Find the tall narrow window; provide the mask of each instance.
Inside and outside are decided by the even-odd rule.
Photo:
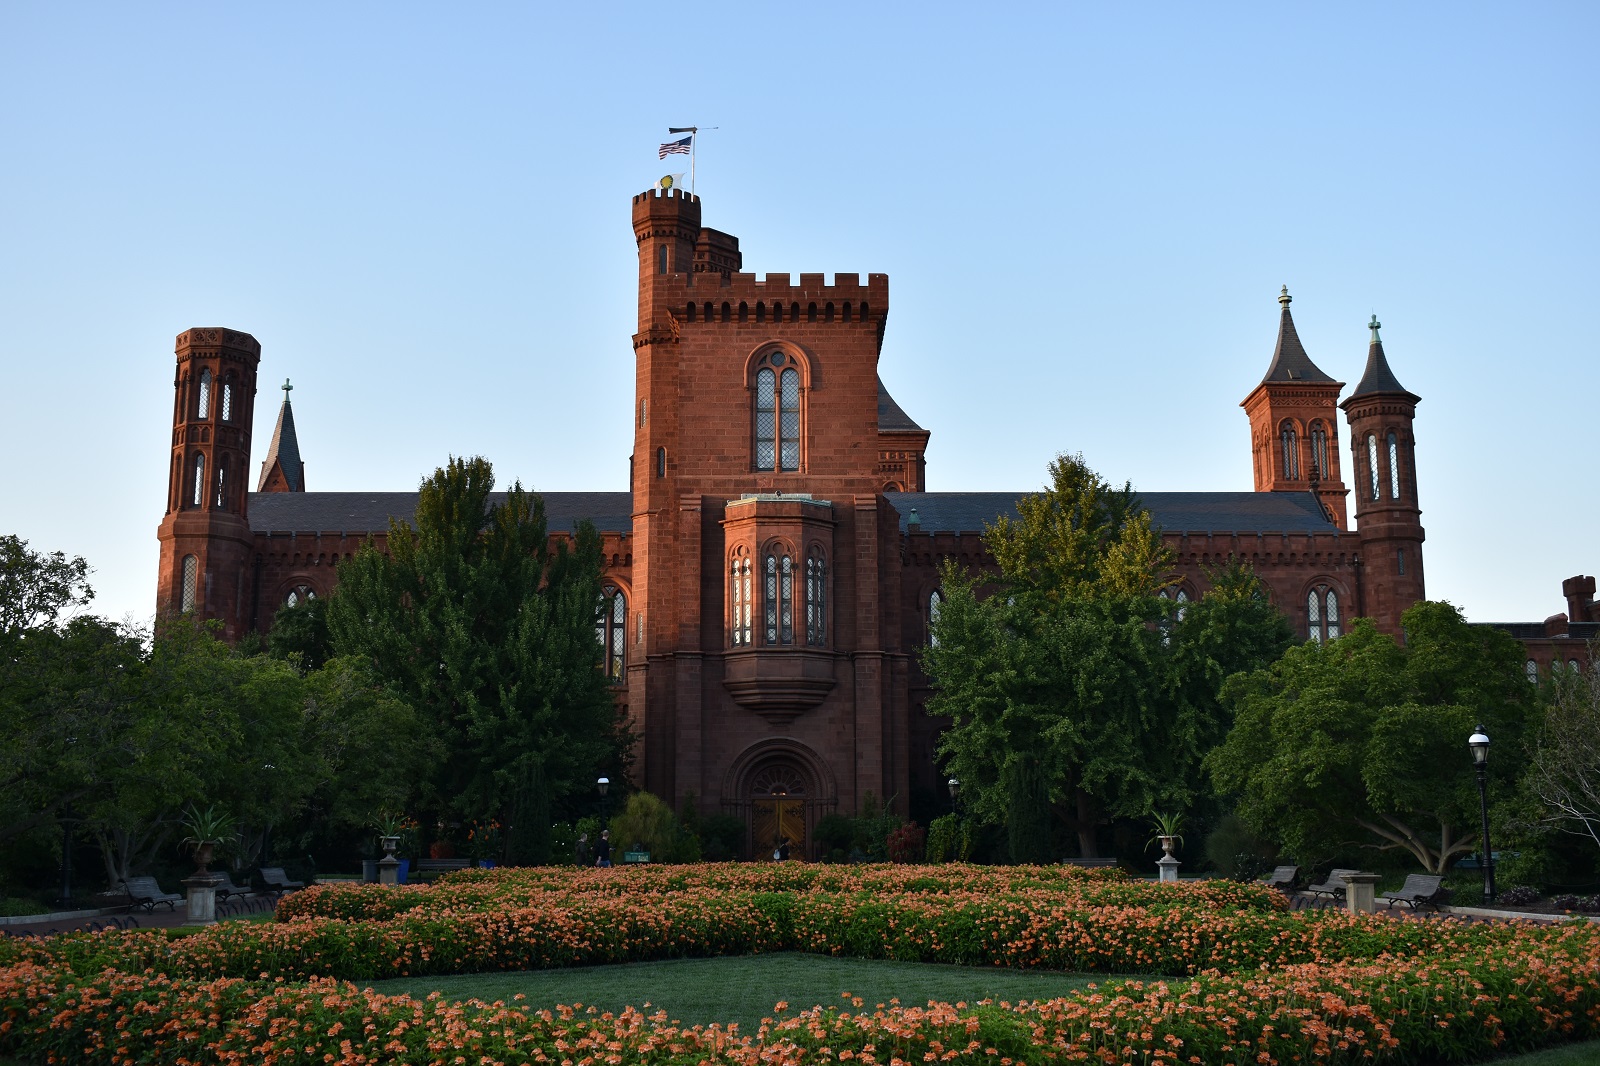
[[[665,448],[658,448],[657,459],[657,478],[665,478],[667,473],[667,453]]]
[[[1289,480],[1299,480],[1297,433],[1291,423],[1285,421],[1280,428],[1280,437],[1282,453],[1282,467],[1284,477]]]
[[[1378,462],[1378,447],[1376,435],[1370,433],[1366,436],[1368,476],[1370,495],[1371,500],[1380,500],[1380,480]]]
[[[801,386],[799,369],[791,364],[791,358],[781,350],[764,354],[759,361],[755,379],[754,414],[754,467],[758,470],[796,471],[800,469],[800,414]]]
[[[1188,608],[1189,598],[1186,591],[1180,588],[1176,593],[1174,598],[1177,605],[1175,615],[1177,621],[1181,623],[1184,619]]]
[[[1392,429],[1387,435],[1388,467],[1391,499],[1398,500],[1400,496],[1400,474],[1397,435]]]
[[[1397,562],[1398,574],[1402,576],[1406,573],[1405,551],[1402,547],[1397,550]]]
[[[227,464],[225,459],[219,461],[216,482],[216,490],[214,500],[215,509],[221,510],[226,509],[227,477]]]
[[[233,380],[231,373],[223,383],[221,393],[220,419],[225,422],[230,422],[232,418],[233,388]]]
[[[668,271],[668,253],[667,248],[663,243],[658,250],[658,274],[666,274]]]
[[[206,482],[205,471],[205,458],[203,454],[196,454],[194,461],[192,496],[192,506],[201,507],[204,498]]]
[[[780,643],[786,645],[792,644],[794,639],[793,614],[793,596],[794,582],[793,565],[790,557],[786,554],[781,557],[780,590]]]
[[[736,647],[749,647],[752,641],[751,633],[753,609],[750,560],[743,556],[734,558],[730,570],[730,624],[731,644]]]
[[[806,574],[806,622],[807,644],[813,646],[826,646],[826,585],[827,579],[825,557],[820,549],[814,547],[808,556]]]
[[[927,610],[928,644],[932,647],[938,647],[937,624],[939,619],[942,600],[942,594],[936,590],[931,592],[928,599]]]
[[[197,418],[203,420],[209,418],[212,383],[212,374],[209,368],[203,368],[200,375],[197,409]]]
[[[1327,459],[1328,445],[1328,438],[1326,429],[1322,422],[1313,422],[1310,432],[1312,449],[1312,474],[1320,480],[1328,477],[1329,471]]]
[[[1528,659],[1525,663],[1525,675],[1528,682],[1533,684],[1537,684],[1539,679],[1538,663],[1532,659]]]
[[[1325,585],[1318,585],[1310,591],[1307,598],[1308,618],[1308,638],[1317,642],[1336,639],[1341,635],[1338,598],[1335,590]]]
[[[186,555],[183,560],[181,602],[180,611],[187,612],[194,610],[196,605],[198,580],[198,561],[195,555]]]
[[[613,684],[621,684],[625,680],[626,601],[624,594],[614,585],[605,585],[602,590],[600,601],[597,608],[595,626],[597,641],[603,650],[603,669],[606,679]]]
[[[764,614],[766,636],[765,643],[769,645],[776,645],[778,641],[778,596],[777,561],[776,556],[768,554],[765,561],[766,575],[765,579]]]

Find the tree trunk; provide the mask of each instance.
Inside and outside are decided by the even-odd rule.
[[[1047,783],[1035,758],[1021,758],[1007,768],[1009,809],[1007,823],[1011,861],[1019,864],[1043,864],[1051,861],[1050,830],[1050,806]]]

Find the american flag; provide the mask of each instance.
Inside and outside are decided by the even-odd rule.
[[[658,159],[664,159],[670,154],[690,154],[692,135],[676,141],[661,144]]]

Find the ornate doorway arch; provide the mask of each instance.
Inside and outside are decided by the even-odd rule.
[[[813,851],[812,832],[817,820],[837,807],[837,792],[832,772],[812,748],[791,738],[773,738],[751,746],[737,757],[726,775],[723,792],[725,809],[746,822],[749,851],[757,859],[770,856],[784,836],[789,839],[793,855],[810,857]]]

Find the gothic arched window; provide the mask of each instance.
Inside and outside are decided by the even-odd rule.
[[[792,557],[786,552],[780,554],[772,552],[765,557],[764,617],[766,634],[766,644],[770,646],[793,644],[793,611],[794,569]]]
[[[1328,450],[1328,433],[1322,421],[1314,421],[1310,429],[1313,475],[1320,479],[1326,479],[1329,474],[1329,470],[1327,458]]]
[[[200,375],[197,408],[197,418],[203,420],[209,418],[212,383],[212,374],[210,368],[203,368]]]
[[[206,482],[205,473],[205,458],[203,454],[195,454],[194,461],[192,495],[192,506],[201,507],[204,498]]]
[[[232,418],[233,392],[233,375],[230,371],[222,384],[220,410],[220,419],[224,422],[230,422]]]
[[[813,646],[824,646],[826,642],[826,586],[827,580],[825,556],[821,548],[813,546],[808,556],[806,566],[806,626],[807,644]]]
[[[1296,431],[1292,423],[1285,421],[1280,428],[1280,438],[1282,454],[1282,463],[1283,475],[1286,479],[1295,480],[1299,479],[1298,452],[1298,441]]]
[[[665,478],[667,473],[667,450],[663,447],[658,449],[657,456],[657,472],[656,476],[659,478]]]
[[[611,684],[621,684],[625,681],[626,605],[625,595],[615,586],[607,584],[603,587],[596,613],[595,626],[597,640],[603,650],[603,671],[606,678]]]
[[[1400,496],[1400,473],[1397,434],[1392,430],[1387,433],[1387,445],[1391,499],[1399,500]]]
[[[942,601],[941,591],[935,590],[929,594],[927,606],[927,621],[928,643],[930,647],[938,647],[937,627]]]
[[[181,612],[189,612],[195,609],[197,597],[198,575],[198,561],[195,555],[186,555],[183,560],[182,568]]]
[[[1378,461],[1378,445],[1376,436],[1370,433],[1366,436],[1368,476],[1370,496],[1372,500],[1380,500],[1380,479]]]
[[[285,597],[284,603],[286,607],[293,608],[313,601],[317,598],[314,590],[308,585],[302,584],[296,586],[289,591]]]
[[[226,509],[227,493],[227,463],[225,458],[218,462],[214,503],[216,509],[221,510]]]
[[[743,548],[731,562],[729,582],[730,610],[730,642],[735,647],[749,647],[752,642],[753,593],[750,560],[744,553]]]
[[[1318,585],[1309,592],[1307,600],[1308,616],[1308,638],[1319,643],[1324,641],[1337,639],[1340,635],[1340,623],[1338,597],[1335,590],[1325,585]]]
[[[800,467],[800,372],[792,363],[792,358],[782,351],[773,351],[762,356],[758,363],[754,405],[755,470],[797,471]]]

